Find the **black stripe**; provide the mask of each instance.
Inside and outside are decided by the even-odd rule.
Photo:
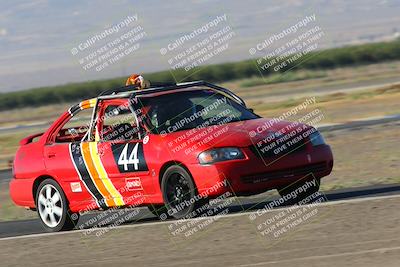
[[[69,107],[71,108],[67,111],[71,114],[71,116],[75,115],[76,112],[80,110],[80,105],[78,104],[73,105],[75,106]]]
[[[84,162],[84,159],[82,154],[81,149],[80,143],[71,143],[70,146],[70,152],[75,163],[77,170],[86,186],[92,194],[96,199],[99,204],[101,208],[107,208],[107,206],[103,197],[96,187],[90,175]]]

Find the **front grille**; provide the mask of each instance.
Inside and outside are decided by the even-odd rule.
[[[257,174],[241,177],[242,182],[247,184],[251,184],[269,181],[277,179],[288,178],[296,176],[304,176],[313,173],[313,174],[324,171],[326,170],[327,166],[325,162],[318,163],[312,164],[305,166],[282,170],[273,171],[259,174]]]

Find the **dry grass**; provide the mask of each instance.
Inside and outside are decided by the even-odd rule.
[[[320,123],[340,123],[357,119],[379,116],[396,114],[400,114],[400,85],[395,86],[391,86],[370,90],[348,93],[337,93],[316,97],[316,103],[304,110],[300,111],[297,115],[290,118],[290,120],[294,120],[304,115],[312,109],[318,108],[324,113],[324,120]],[[278,102],[266,103],[262,101],[251,101],[249,106],[253,107],[256,112],[262,116],[267,117],[278,117],[292,108],[302,103],[306,98],[300,98],[298,99],[291,99]]]
[[[276,92],[287,94],[287,98],[296,98],[297,91],[308,88],[313,92],[318,92],[320,88],[335,85],[341,85],[350,87],[355,83],[362,81],[371,81],[389,78],[397,77],[400,70],[400,62],[393,62],[389,63],[374,64],[363,66],[348,68],[340,68],[324,71],[322,76],[320,71],[306,71],[307,75],[304,77],[304,71],[293,71],[282,74],[275,74],[284,77],[277,80],[285,81],[284,76],[299,76],[305,78],[309,77],[309,79],[287,82],[283,82],[265,85],[250,87],[242,87],[241,83],[254,79],[254,77],[247,79],[224,83],[221,85],[230,89],[251,103],[256,102],[250,98],[254,97],[261,98],[266,97],[270,94]],[[65,103],[63,104],[56,104],[38,107],[31,107],[0,112],[0,127],[30,123],[37,121],[52,121],[55,119],[73,103]]]
[[[26,123],[30,123],[38,121],[52,121],[62,114],[62,112],[66,111],[71,105],[66,103],[64,104],[57,104],[49,105],[38,107],[30,107],[19,109],[15,109],[7,111],[0,111],[0,127],[15,125],[22,125]]]
[[[252,78],[229,82],[223,83],[222,86],[226,87],[245,98],[250,96],[265,95],[277,92],[284,92],[288,94],[295,95],[297,91],[306,88],[313,88],[317,91],[321,88],[328,86],[337,86],[341,85],[345,86],[357,83],[393,78],[399,78],[398,74],[400,71],[400,62],[392,62],[386,63],[374,64],[356,67],[336,68],[336,69],[324,71],[324,75],[319,78],[315,77],[308,79],[289,82],[284,82],[266,85],[259,85],[251,87],[246,87],[240,86],[245,82],[255,78]],[[281,74],[275,74],[281,76],[284,81],[284,77],[296,74],[296,70]],[[314,72],[318,74],[319,70]],[[268,81],[267,77],[264,78]]]
[[[323,181],[323,190],[378,184],[400,183],[400,174],[398,170],[400,169],[399,153],[400,149],[399,135],[400,129],[400,122],[381,125],[372,126],[359,129],[337,131],[324,133],[326,141],[330,144],[333,151],[335,161],[333,170],[330,176],[326,177]]]

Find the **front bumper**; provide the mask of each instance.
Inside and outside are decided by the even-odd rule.
[[[188,167],[191,172],[197,186],[199,193],[207,194],[211,197],[215,197],[229,191],[237,195],[248,195],[257,194],[272,189],[281,188],[301,179],[321,178],[330,174],[333,167],[333,156],[329,145],[321,145],[314,147],[309,144],[305,150],[279,157],[259,157],[249,148],[242,148],[248,158],[243,160],[227,161],[209,165],[192,164]],[[227,183],[223,183],[226,178]]]

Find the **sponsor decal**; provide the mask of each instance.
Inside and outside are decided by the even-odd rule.
[[[76,193],[81,192],[82,192],[82,190],[80,182],[71,182],[70,184],[72,192]]]
[[[127,178],[125,179],[126,185],[127,190],[130,191],[138,190],[142,190],[142,186],[140,177],[135,177],[131,178]]]

